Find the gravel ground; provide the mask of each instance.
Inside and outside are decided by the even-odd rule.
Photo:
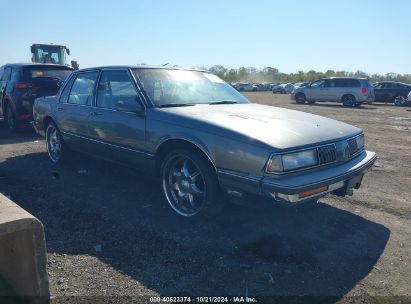
[[[289,95],[276,95],[266,92],[246,94],[249,99],[255,102],[310,112],[346,122],[365,129],[367,149],[377,152],[380,157],[375,166],[364,179],[362,188],[351,197],[341,198],[330,196],[323,198],[317,205],[283,209],[271,205],[258,208],[227,204],[220,215],[212,220],[185,220],[174,215],[161,197],[158,181],[144,178],[144,174],[105,162],[88,158],[77,154],[68,164],[61,166],[52,165],[47,158],[43,139],[29,132],[11,136],[0,125],[0,190],[43,222],[45,228],[48,254],[48,270],[53,303],[88,301],[117,302],[149,302],[149,296],[257,296],[260,303],[274,301],[269,296],[283,296],[280,302],[363,303],[407,303],[411,301],[410,241],[411,229],[410,199],[411,195],[411,112],[406,109],[383,104],[367,105],[360,108],[347,109],[332,103],[301,105],[290,103]]]

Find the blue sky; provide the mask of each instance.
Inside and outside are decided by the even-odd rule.
[[[30,44],[35,43],[47,43],[52,42],[69,46],[72,54],[71,59],[77,60],[82,67],[117,64],[163,64],[167,62],[181,66],[210,66],[220,64],[230,67],[251,66],[256,67],[273,66],[284,72],[307,71],[311,69],[322,71],[329,69],[353,71],[360,70],[370,73],[411,73],[411,1],[405,0],[382,1],[376,0],[323,0],[253,1],[209,0],[205,1],[183,0],[77,1],[29,1],[1,0],[2,14],[0,21],[1,34],[0,55],[0,65],[9,62],[24,62],[30,60]]]

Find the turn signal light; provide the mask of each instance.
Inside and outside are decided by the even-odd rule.
[[[299,193],[299,197],[300,199],[303,198],[316,194],[323,192],[328,190],[328,186],[324,186],[314,189]]]

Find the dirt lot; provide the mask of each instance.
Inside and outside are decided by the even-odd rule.
[[[145,296],[155,295],[168,296],[182,295],[189,296],[258,296],[261,303],[275,300],[281,302],[301,302],[394,303],[411,301],[411,241],[411,112],[406,109],[383,104],[367,105],[357,109],[348,109],[336,104],[297,105],[290,103],[289,96],[262,92],[246,94],[251,101],[309,112],[340,120],[364,128],[367,148],[378,153],[379,161],[364,179],[362,188],[351,197],[343,198],[327,196],[316,205],[292,209],[283,209],[272,206],[256,209],[228,204],[221,215],[211,221],[202,220],[188,221],[173,215],[160,195],[158,183],[128,169],[78,155],[66,166],[55,166],[48,161],[42,139],[28,132],[13,137],[0,128],[0,190],[41,220],[45,225],[48,253],[48,269],[53,302],[101,299],[114,302],[150,302]],[[263,296],[287,296],[273,299]],[[112,296],[109,298],[92,298],[97,296]],[[314,296],[306,298],[288,296]],[[73,295],[84,297],[66,298]]]

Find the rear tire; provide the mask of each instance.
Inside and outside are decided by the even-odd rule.
[[[171,207],[178,215],[188,218],[200,215],[205,216],[212,216],[219,212],[222,206],[221,197],[221,192],[215,172],[209,163],[198,152],[182,149],[177,149],[172,151],[165,157],[161,167],[160,173],[163,193],[167,201]]]
[[[351,107],[355,105],[356,104],[356,100],[354,96],[352,95],[344,95],[342,99],[342,102],[345,107]]]
[[[46,146],[48,155],[51,161],[56,164],[60,164],[64,162],[67,158],[68,150],[64,142],[60,132],[58,128],[54,122],[50,122],[46,128]]]
[[[19,131],[21,128],[21,124],[19,123],[13,110],[12,107],[9,102],[6,102],[5,108],[5,112],[4,119],[7,130],[12,133]]]

